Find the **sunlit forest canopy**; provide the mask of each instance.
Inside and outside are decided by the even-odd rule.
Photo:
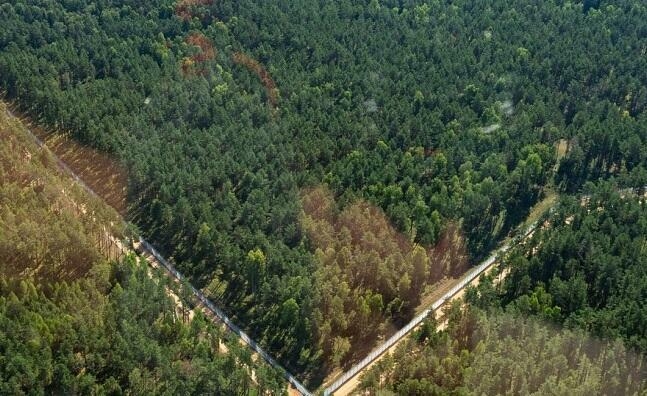
[[[32,118],[54,130],[71,132],[78,140],[115,155],[129,170],[129,218],[200,287],[204,288],[292,370],[311,374],[315,384],[330,351],[350,351],[343,339],[326,346],[315,329],[324,291],[314,275],[325,266],[302,222],[301,191],[324,184],[330,189],[339,211],[363,201],[381,210],[400,237],[431,252],[457,229],[472,263],[483,257],[526,216],[531,205],[543,196],[554,175],[555,188],[569,193],[578,192],[587,180],[608,179],[622,188],[647,184],[645,139],[647,95],[647,9],[644,3],[629,0],[603,1],[466,0],[450,1],[170,1],[8,0],[0,6],[0,88]],[[562,138],[569,144],[559,163],[554,144]]]
[[[115,211],[96,197],[91,196],[66,173],[62,172],[52,155],[36,145],[18,120],[7,116],[5,104],[0,105],[0,394],[202,394],[206,388],[218,394],[251,393],[285,394],[286,386],[280,375],[262,364],[253,361],[249,351],[239,344],[239,340],[226,333],[197,310],[189,323],[179,311],[189,309],[189,301],[179,287],[131,256],[117,259],[113,244],[108,244],[109,235],[120,237],[124,226]],[[171,298],[170,289],[175,291],[176,300]]]
[[[647,386],[646,358],[623,345],[621,341],[611,342],[593,337],[581,330],[556,328],[539,320],[508,313],[488,315],[478,310],[463,312],[456,306],[451,309],[447,329],[438,332],[433,329],[437,322],[429,321],[390,356],[373,367],[362,377],[360,391],[388,395],[413,395],[454,394],[476,395],[489,394],[515,394],[538,395],[547,394],[596,395],[641,395]]]
[[[645,279],[647,220],[647,190],[643,188],[618,190],[607,181],[597,184],[587,183],[580,197],[563,197],[553,211],[542,219],[542,226],[528,241],[513,248],[499,269],[508,274],[502,283],[497,276],[484,276],[477,287],[466,291],[466,305],[459,301],[443,311],[444,315],[429,319],[391,355],[366,372],[361,381],[360,390],[400,394],[431,394],[446,393],[475,394],[502,394],[508,392],[524,394],[605,394],[642,395],[647,388],[645,315],[644,296],[647,291]],[[439,324],[444,329],[435,331]]]

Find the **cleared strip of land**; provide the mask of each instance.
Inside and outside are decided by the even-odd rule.
[[[253,340],[226,316],[222,310],[217,307],[196,288],[190,285],[191,291],[195,297],[200,303],[199,307],[211,318],[225,324],[228,328],[239,337],[241,341],[250,347],[253,351],[259,355],[269,364],[280,372],[294,389],[303,395],[309,395],[311,394],[293,375],[288,372],[280,365]],[[185,278],[144,239],[140,238],[137,245],[142,254],[153,267],[157,267],[165,269],[166,274],[176,281],[185,282]],[[59,157],[55,153],[51,151],[47,144],[32,130],[30,124],[25,124],[25,131],[34,141],[42,149],[50,151],[56,160],[59,167],[66,172],[89,193],[94,196],[101,196],[91,188],[85,181]],[[6,111],[7,117],[20,119],[7,106]],[[125,250],[120,242],[121,250]]]
[[[392,352],[402,340],[424,321],[430,313],[435,312],[448,302],[462,298],[465,288],[470,285],[476,285],[480,276],[490,270],[496,262],[499,255],[504,253],[509,250],[513,243],[512,241],[508,241],[503,246],[498,249],[487,259],[477,266],[472,269],[455,285],[431,306],[416,317],[404,327],[340,377],[323,391],[324,396],[333,394],[341,396],[349,394],[358,385],[360,375],[385,355]],[[532,223],[525,230],[522,237],[524,238],[531,234],[537,226],[537,223]]]

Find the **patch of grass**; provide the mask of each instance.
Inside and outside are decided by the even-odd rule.
[[[547,188],[545,191],[545,197],[540,201],[532,207],[527,218],[522,225],[522,229],[539,220],[544,213],[554,206],[558,199],[559,194],[551,188]]]

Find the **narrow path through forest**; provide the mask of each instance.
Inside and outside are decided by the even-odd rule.
[[[227,317],[222,310],[217,307],[197,289],[189,284],[192,292],[195,297],[200,303],[199,307],[211,318],[225,324],[229,330],[236,334],[242,342],[259,355],[269,364],[280,372],[294,389],[303,395],[307,396],[312,395],[295,377],[286,370],[267,353],[252,339]],[[56,161],[57,165],[68,174],[91,195],[100,198],[102,198],[79,177],[70,167],[51,151],[45,143],[30,129],[31,123],[25,122],[11,111],[8,106],[5,106],[5,110],[8,117],[20,120],[25,127],[25,130],[32,140],[41,148],[49,152]],[[153,266],[164,268],[167,275],[171,277],[175,281],[186,282],[186,279],[165,259],[153,248],[153,246],[142,238],[139,238],[137,245],[139,254],[146,256],[148,262]]]
[[[467,272],[451,289],[399,331],[381,345],[360,362],[345,373],[323,391],[324,395],[336,394],[341,395],[350,393],[357,386],[359,376],[369,367],[391,350],[414,329],[419,326],[430,313],[436,311],[447,302],[460,298],[467,286],[478,282],[478,277],[492,268],[498,255],[505,252],[511,247],[513,242],[508,241],[488,258],[478,266]],[[288,382],[302,395],[308,395],[312,394],[292,375],[288,372],[224,314],[222,310],[217,307],[197,289],[191,285],[189,285],[193,294],[199,303],[198,307],[204,311],[211,318],[225,324],[228,328],[238,336],[241,341],[247,345],[273,367],[281,372]],[[140,238],[136,246],[137,252],[146,257],[151,266],[163,268],[168,276],[179,282],[186,282],[184,277],[146,241]],[[44,142],[29,128],[29,124],[23,123],[28,134],[39,146],[51,152],[60,168],[69,174],[87,191],[92,195],[99,197],[79,176],[48,148]],[[529,236],[538,224],[534,222],[525,229],[524,237]],[[9,117],[17,118],[11,110],[7,107],[6,112]]]

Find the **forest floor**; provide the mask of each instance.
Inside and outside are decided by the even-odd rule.
[[[561,160],[567,153],[569,149],[570,143],[567,139],[560,139],[556,144],[557,157],[557,161]]]
[[[452,288],[456,283],[460,281],[460,278],[444,278],[436,283],[432,285],[427,287],[427,289],[421,298],[419,305],[415,308],[414,312],[414,316],[417,316],[430,306],[436,301],[440,298]]]
[[[94,191],[121,215],[125,215],[127,211],[127,188],[128,178],[126,169],[110,156],[95,149],[82,145],[71,139],[68,134],[48,134],[40,128],[32,128],[33,132],[65,163]]]
[[[526,219],[522,225],[522,230],[528,227],[532,224],[538,221],[544,213],[546,213],[549,209],[555,205],[559,197],[559,195],[551,188],[547,188],[544,193],[545,195],[543,199],[532,207]]]
[[[219,319],[207,306],[197,299],[193,299],[194,308],[191,308],[184,303],[177,293],[171,287],[166,287],[167,294],[172,298],[175,303],[176,313],[184,320],[191,321],[195,314],[196,310],[199,310],[225,333],[229,331],[228,326]],[[151,254],[143,249],[144,254],[139,255],[141,259],[145,260],[150,268],[156,269],[166,273],[173,283],[180,287],[180,283],[174,276],[170,275],[162,264]],[[219,340],[218,351],[221,354],[226,354],[229,350],[228,346],[221,340]],[[287,393],[292,396],[296,396],[300,394],[290,383],[287,383],[286,388]],[[249,375],[253,382],[257,384],[255,367],[248,367]],[[257,364],[263,360],[257,352],[252,351],[251,356],[252,361]],[[247,347],[247,344],[239,337],[238,342],[242,347]],[[155,275],[149,269],[149,275],[151,278]]]

